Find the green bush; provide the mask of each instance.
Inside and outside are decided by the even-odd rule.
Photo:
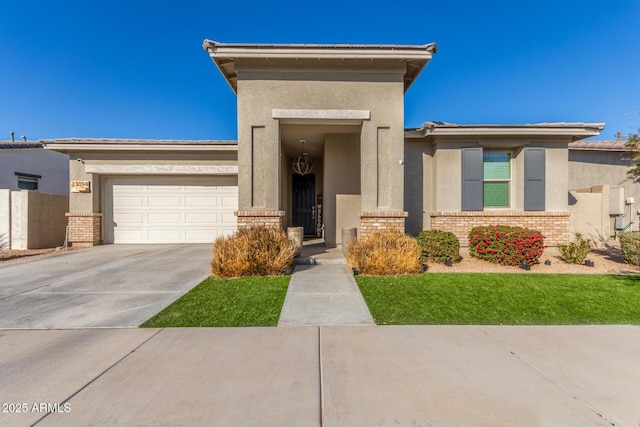
[[[283,231],[259,227],[245,229],[241,229],[231,236],[217,238],[213,247],[213,257],[211,263],[211,270],[213,275],[219,277],[262,276],[281,275],[291,268],[295,253],[295,246],[293,241],[289,240]]]
[[[451,232],[436,230],[424,230],[419,233],[417,240],[422,252],[422,256],[423,260],[430,260],[439,263],[444,263],[448,257],[453,262],[459,262],[461,259],[460,252],[460,244],[456,235]]]
[[[415,274],[420,272],[422,267],[420,262],[421,252],[419,245],[414,238],[403,233],[394,231],[374,231],[363,239],[354,241],[347,247],[347,260],[350,267],[355,267],[361,274],[372,275],[386,275]]]
[[[640,265],[640,232],[626,232],[619,235],[621,245],[622,257],[625,263],[636,265]]]
[[[584,239],[581,233],[575,233],[575,240],[567,244],[560,244],[558,247],[561,256],[565,262],[575,264],[582,264],[588,255],[591,247],[591,241],[587,239]]]
[[[499,226],[488,226],[474,227],[469,234],[470,254],[474,257],[503,265],[517,266],[526,261],[532,265],[539,263],[539,258],[541,257],[545,247],[544,242],[544,236],[538,231],[519,227]]]

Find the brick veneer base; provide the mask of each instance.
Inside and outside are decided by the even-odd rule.
[[[554,247],[567,242],[571,240],[569,225],[571,213],[567,211],[550,212],[516,211],[465,211],[463,212],[431,212],[431,229],[434,229],[453,232],[459,238],[461,246],[468,246],[468,234],[473,227],[479,226],[498,225],[517,226],[536,230],[541,232],[545,237],[545,245]]]
[[[360,239],[364,238],[373,231],[380,230],[393,230],[405,233],[405,219],[408,215],[408,212],[396,211],[372,211],[368,212],[360,212]]]
[[[64,214],[68,217],[68,244],[80,246],[90,246],[99,245],[101,242],[101,227],[102,213],[97,213],[72,212]]]
[[[277,210],[251,210],[247,211],[237,211],[233,213],[237,216],[237,228],[241,229],[261,226],[281,230],[283,229],[283,218],[286,212]]]

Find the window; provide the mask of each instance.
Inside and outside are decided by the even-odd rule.
[[[508,208],[510,205],[511,158],[511,154],[506,152],[485,151],[483,154],[483,206],[489,208]]]
[[[38,190],[38,181],[41,177],[40,175],[36,175],[16,172],[15,175],[17,176],[18,184],[18,189],[23,190]]]
[[[486,151],[481,147],[461,148],[462,168],[461,172],[462,184],[462,194],[461,207],[462,211],[481,211],[486,208],[514,208],[511,199],[511,153],[504,151]],[[524,147],[524,211],[545,211],[545,184],[546,177],[545,160],[546,156],[544,147]]]

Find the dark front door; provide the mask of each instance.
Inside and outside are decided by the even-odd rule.
[[[293,196],[292,205],[293,214],[292,223],[293,227],[304,227],[304,235],[315,235],[315,226],[314,222],[315,216],[315,174],[299,175],[294,173],[292,181],[292,192]]]

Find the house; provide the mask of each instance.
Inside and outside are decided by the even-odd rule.
[[[376,229],[395,229],[415,234],[423,229],[436,228],[455,232],[466,245],[466,234],[473,225],[500,223],[533,227],[544,233],[550,246],[570,240],[569,179],[569,143],[600,134],[604,123],[550,123],[515,125],[463,125],[430,121],[415,129],[404,129],[404,95],[437,51],[437,44],[415,45],[313,45],[229,44],[205,40],[203,47],[237,96],[238,141],[179,141],[107,139],[59,139],[42,141],[47,148],[70,155],[71,194],[69,208],[69,239],[74,244],[192,242],[208,242],[239,227],[262,225],[279,228],[302,226],[306,235],[322,234],[328,247],[341,244],[341,228],[356,227],[361,237]]]
[[[0,141],[0,238],[11,249],[34,249],[61,246],[65,239],[66,220],[65,214],[68,210],[69,175],[69,157],[64,154],[44,149],[43,144],[39,142],[23,140],[16,142],[13,138],[8,141]]]

